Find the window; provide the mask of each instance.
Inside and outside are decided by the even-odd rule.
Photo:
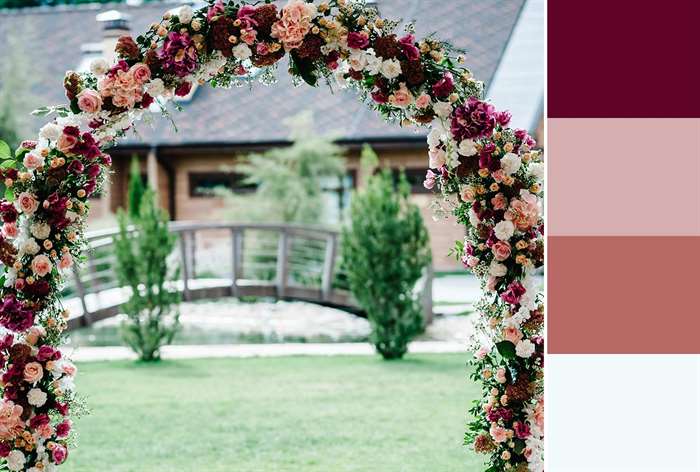
[[[349,170],[345,175],[340,178],[336,177],[329,177],[321,179],[321,188],[323,197],[324,213],[324,217],[325,221],[336,222],[341,222],[343,213],[349,204],[351,191],[355,186],[356,174],[356,170]]]
[[[222,172],[195,172],[189,174],[189,188],[191,197],[215,197],[215,188],[224,188],[240,194],[254,192],[256,185],[243,183],[244,176],[236,173]]]
[[[421,169],[417,168],[409,168],[407,169],[403,169],[408,183],[410,185],[411,193],[415,194],[428,193],[432,193],[432,191],[425,188],[423,184],[426,176],[426,168]],[[394,182],[398,184],[398,180],[401,169],[392,169],[392,174],[394,178]]]

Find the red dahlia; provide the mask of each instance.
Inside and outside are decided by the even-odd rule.
[[[396,36],[392,34],[393,35],[383,36],[376,39],[373,46],[377,56],[381,57],[385,59],[391,59],[399,57],[402,51],[400,43],[397,41]]]
[[[257,23],[256,29],[258,33],[258,36],[265,36],[269,37],[271,33],[271,27],[277,20],[277,7],[272,4],[265,4],[267,5],[262,5],[256,8],[255,12],[251,15],[252,19]]]

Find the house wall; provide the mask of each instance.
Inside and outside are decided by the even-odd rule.
[[[190,173],[205,172],[235,171],[237,153],[231,150],[213,149],[204,149],[190,150],[168,148],[159,151],[158,179],[159,197],[162,206],[168,210],[173,203],[175,211],[171,216],[178,220],[214,220],[223,218],[225,206],[222,198],[214,197],[191,196]],[[464,229],[456,224],[453,218],[435,220],[433,213],[429,206],[434,197],[431,193],[413,193],[412,200],[420,207],[429,232],[435,271],[454,270],[461,268],[461,264],[448,254],[455,241],[464,238]],[[396,168],[415,169],[424,172],[427,160],[425,150],[420,147],[403,149],[387,149],[375,148],[379,157],[381,166]],[[129,163],[132,153],[113,153],[114,162],[110,198],[112,212],[126,204],[127,196]],[[355,187],[362,187],[368,178],[359,171],[359,150],[349,150],[347,156],[347,170],[353,172],[356,177]],[[163,163],[172,169],[175,177],[174,202],[170,203],[170,191],[166,169]],[[93,204],[92,221],[104,219],[103,204]],[[142,173],[146,174],[146,151],[136,153],[140,156]]]

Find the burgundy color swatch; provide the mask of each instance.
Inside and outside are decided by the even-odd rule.
[[[554,236],[548,238],[548,354],[635,354],[639,353],[700,354],[700,304],[697,299],[700,292],[700,237],[648,236]]]
[[[700,0],[666,0],[662,2],[631,0],[549,0],[548,5],[548,117],[621,117],[700,117]]]

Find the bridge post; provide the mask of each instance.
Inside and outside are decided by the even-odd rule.
[[[322,301],[326,302],[330,301],[333,287],[332,286],[334,277],[334,273],[337,250],[337,234],[333,233],[327,236],[321,284]]]
[[[187,242],[188,238],[188,232],[184,231],[180,235],[179,242],[182,268],[183,292],[183,298],[186,302],[190,300],[189,282],[190,274],[188,260]]]
[[[78,264],[73,264],[73,273],[75,282],[76,290],[80,299],[81,304],[83,311],[83,315],[81,319],[81,326],[89,326],[91,323],[91,314],[88,310],[85,298],[85,288],[81,280],[80,275]]]
[[[239,296],[238,280],[242,275],[243,247],[243,234],[241,229],[235,227],[231,230],[232,244],[232,269],[231,292],[232,296],[237,297]]]
[[[289,242],[288,233],[286,228],[282,228],[279,235],[277,257],[277,297],[281,299],[285,296],[288,276],[288,250]]]

